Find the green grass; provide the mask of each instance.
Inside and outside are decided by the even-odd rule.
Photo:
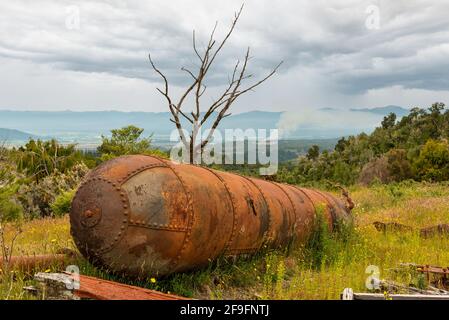
[[[286,252],[266,250],[252,257],[241,258],[236,261],[229,259],[221,259],[198,271],[173,275],[163,279],[149,279],[137,282],[119,278],[96,269],[82,259],[76,261],[82,273],[199,299],[337,299],[344,288],[350,287],[357,291],[366,291],[365,282],[369,274],[365,273],[367,266],[374,265],[379,268],[381,278],[414,283],[419,287],[421,280],[408,273],[396,274],[391,269],[404,262],[409,262],[445,266],[449,266],[449,238],[436,237],[428,239],[421,239],[417,232],[398,234],[384,234],[375,230],[372,224],[374,221],[397,222],[418,228],[449,222],[449,185],[405,182],[400,184],[386,185],[377,185],[370,187],[353,187],[350,191],[356,206],[353,211],[355,228],[333,235],[327,234],[323,228],[318,228],[314,240],[302,248]],[[52,253],[63,247],[74,248],[69,232],[68,217],[50,219],[34,220],[23,224],[23,232],[17,240],[15,254]],[[30,275],[17,273],[12,283],[9,276],[0,281],[0,299],[22,299],[33,298],[23,292],[22,287],[31,283]],[[8,236],[12,236],[12,231],[8,231]]]

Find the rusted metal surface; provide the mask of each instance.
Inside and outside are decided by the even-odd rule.
[[[30,272],[36,269],[40,268],[44,270],[51,266],[65,266],[71,259],[71,257],[64,254],[49,254],[47,255],[41,255],[19,256],[12,256],[6,264],[1,257],[0,260],[0,269],[5,270],[7,266],[9,270],[21,271],[26,272]]]
[[[35,275],[35,279],[41,285],[36,288],[32,287],[26,288],[38,294],[46,299],[56,299],[60,300],[73,299],[118,300],[187,300],[189,299],[176,295],[168,294],[153,290],[128,285],[83,275],[75,275],[68,273],[39,273]]]
[[[443,275],[449,275],[449,267],[441,267],[426,265],[416,265],[416,270],[423,273],[431,273]]]
[[[80,283],[80,288],[74,291],[78,297],[100,300],[188,300],[190,299],[175,295],[128,285],[119,283],[96,278],[82,275],[81,274],[79,279]]]
[[[264,247],[277,248],[293,243],[303,243],[312,230],[317,208],[321,206],[331,229],[337,220],[349,217],[349,212],[342,202],[331,195],[323,192],[246,177],[187,164],[174,164],[168,160],[141,155],[116,158],[101,165],[90,173],[78,190],[72,204],[71,216],[71,233],[81,253],[95,265],[130,276],[158,276],[200,267],[220,256],[254,253]]]

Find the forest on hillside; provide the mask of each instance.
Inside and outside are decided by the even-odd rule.
[[[410,179],[417,181],[423,181],[436,182],[449,180],[449,112],[443,103],[435,103],[427,109],[417,108],[411,109],[410,113],[399,120],[393,112],[385,116],[380,125],[370,134],[362,133],[356,136],[344,137],[339,140],[333,151],[320,151],[318,146],[311,147],[306,156],[300,157],[297,163],[292,163],[281,168],[275,179],[280,182],[285,182],[293,184],[324,183],[328,181],[342,184],[347,186],[358,183],[367,185],[377,182],[384,183],[397,182]]]

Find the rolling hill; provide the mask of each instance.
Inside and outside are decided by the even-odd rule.
[[[38,136],[32,134],[17,130],[13,129],[0,128],[0,142],[18,141],[27,140],[31,138],[38,138]]]

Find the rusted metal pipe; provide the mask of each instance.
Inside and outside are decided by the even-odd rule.
[[[10,270],[26,272],[31,272],[37,269],[46,269],[50,267],[65,267],[73,258],[65,254],[48,254],[46,255],[40,255],[18,256],[12,256],[7,262],[2,258],[0,258],[0,273],[6,270]]]
[[[322,206],[323,212],[331,229],[338,219],[349,217],[349,211],[342,202],[328,193],[213,170],[199,166],[183,164],[174,164],[170,161],[150,156],[138,155],[117,158],[104,163],[91,172],[78,190],[74,199],[70,216],[72,236],[81,253],[94,264],[112,271],[130,276],[158,276],[191,269],[204,265],[220,256],[229,256],[256,252],[265,246],[277,248],[293,243],[303,243],[311,233],[318,206]]]

